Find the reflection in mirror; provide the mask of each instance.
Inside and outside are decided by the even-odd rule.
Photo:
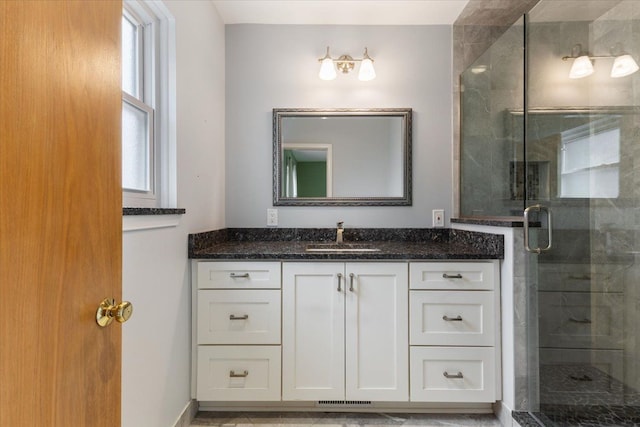
[[[274,109],[274,205],[411,205],[411,109],[339,110],[293,109]]]
[[[297,144],[283,143],[283,161],[282,186],[284,197],[332,197],[332,146],[328,144]]]

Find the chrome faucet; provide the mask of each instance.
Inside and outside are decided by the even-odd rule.
[[[337,221],[337,226],[336,243],[343,243],[343,235],[344,229],[343,225],[344,223],[343,221],[339,221],[338,223]]]

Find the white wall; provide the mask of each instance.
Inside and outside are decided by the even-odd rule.
[[[187,257],[187,233],[224,228],[224,27],[211,1],[164,1],[176,20],[177,64],[177,150],[178,206],[187,209],[178,227],[152,230],[125,232],[123,236],[123,298],[135,304],[132,318],[123,327],[122,427],[170,427],[174,424],[190,400],[190,356],[191,318],[189,264]]]
[[[450,214],[452,207],[452,185],[451,26],[307,26],[285,25],[227,25],[226,30],[226,227],[264,227],[266,223],[266,209],[272,207],[272,109],[289,107],[330,108],[374,108],[413,107],[413,207],[279,207],[279,227],[333,227],[337,220],[344,220],[347,227],[431,227],[431,209],[444,208]],[[354,57],[361,57],[365,46],[374,60],[377,78],[369,82],[359,82],[356,71],[332,81],[322,81],[317,77],[319,66],[318,58],[324,56],[326,46],[330,46],[334,57],[347,53]]]

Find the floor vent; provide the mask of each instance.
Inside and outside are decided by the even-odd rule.
[[[341,400],[325,400],[321,401],[318,401],[316,406],[327,407],[325,406],[340,407],[356,407],[371,406],[373,402],[369,401],[363,401]]]

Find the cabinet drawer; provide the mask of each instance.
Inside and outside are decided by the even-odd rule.
[[[452,345],[475,346],[494,346],[494,291],[410,291],[410,345]]]
[[[624,344],[623,327],[623,320],[620,307],[624,307],[624,295],[617,293],[577,292],[539,292],[539,325],[540,343],[542,347],[622,349]]]
[[[280,390],[281,386],[280,375],[280,367],[281,361],[280,346],[198,346],[198,366],[197,399],[201,401],[280,401]]]
[[[493,348],[473,347],[411,347],[410,354],[411,388],[411,401],[418,402],[492,402],[496,401],[495,390],[495,353]]]
[[[199,289],[210,289],[214,288],[233,289],[262,288],[279,289],[281,286],[281,266],[279,262],[199,262],[197,265],[197,281]]]
[[[432,262],[427,263],[410,263],[410,289],[443,290],[493,290],[496,277],[495,273],[497,264],[493,263],[471,262]]]
[[[624,276],[628,266],[617,264],[610,265],[593,263],[576,264],[562,263],[538,263],[538,281],[539,291],[596,292],[610,292],[619,293],[624,292]]]
[[[281,322],[281,298],[279,290],[198,290],[198,325],[197,323],[198,344],[280,344]]]

